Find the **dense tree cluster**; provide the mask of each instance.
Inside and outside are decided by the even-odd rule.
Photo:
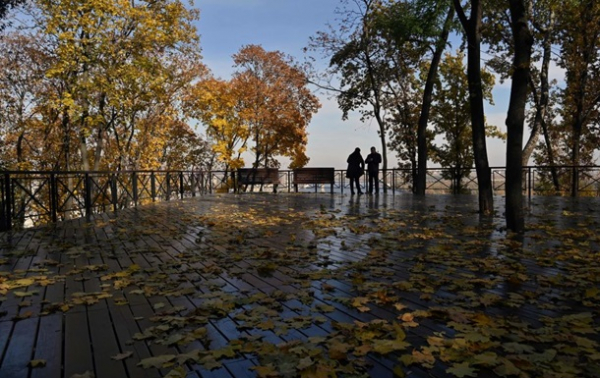
[[[453,170],[459,177],[462,169],[474,163],[478,176],[480,213],[492,212],[493,197],[486,145],[486,137],[507,137],[507,212],[507,225],[514,230],[522,230],[522,167],[530,162],[551,167],[553,185],[559,191],[555,166],[560,164],[575,166],[590,164],[598,152],[600,132],[598,81],[600,61],[598,38],[600,31],[600,5],[591,0],[571,1],[541,0],[471,1],[393,0],[342,0],[340,26],[318,34],[311,41],[310,50],[330,59],[329,71],[315,80],[336,93],[343,112],[358,111],[365,117],[377,120],[383,151],[388,147],[395,151],[400,161],[412,168],[415,194],[425,194],[427,161],[435,161]],[[502,135],[485,123],[484,101],[491,101],[489,72],[493,72],[502,80],[511,79],[511,92],[506,120],[507,135]],[[462,37],[463,42],[453,58],[450,54],[448,39],[451,32]],[[564,83],[550,81],[550,70],[553,66],[562,68],[566,74]],[[466,68],[460,67],[452,74],[441,72],[443,63],[446,71],[465,60]],[[436,136],[445,135],[443,147],[435,145]],[[577,170],[571,176],[573,191],[577,186]],[[457,129],[459,122],[463,128],[460,137]],[[457,101],[460,92],[465,101]],[[446,50],[445,63],[441,59]]]
[[[306,126],[320,105],[316,97],[308,91],[304,74],[291,59],[278,52],[266,52],[259,46],[244,46],[234,58],[239,70],[229,83],[212,77],[208,68],[203,65],[198,34],[194,24],[199,12],[177,0],[142,1],[88,0],[63,1],[35,0],[20,8],[22,14],[17,16],[24,27],[8,26],[0,41],[0,63],[4,68],[0,75],[0,168],[12,170],[64,170],[210,169],[214,164],[224,163],[229,169],[245,165],[239,153],[247,150],[255,153],[254,165],[277,166],[276,156],[290,156],[292,167],[304,166],[308,160],[304,150],[307,142]],[[201,138],[196,129],[198,122],[206,124],[208,141]],[[2,14],[20,4],[16,1],[2,6]]]

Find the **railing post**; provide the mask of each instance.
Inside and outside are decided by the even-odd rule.
[[[531,200],[532,196],[532,172],[531,167],[528,167],[528,199]]]
[[[151,197],[153,202],[155,202],[156,194],[156,180],[154,171],[151,171]]]
[[[118,207],[117,182],[116,176],[115,174],[111,174],[110,178],[111,196],[111,201],[113,205],[113,212],[117,212]]]
[[[12,199],[11,193],[12,194],[10,174],[7,171],[4,175],[4,188],[2,202],[2,207],[0,210],[0,226],[1,230],[6,231],[10,230],[12,225],[11,205]]]
[[[392,189],[394,195],[396,191],[396,179],[395,177],[396,173],[395,168],[393,171],[392,169]]]
[[[170,200],[170,192],[171,188],[170,183],[170,175],[168,171],[166,173],[166,189],[165,200],[168,201]]]
[[[180,171],[179,175],[180,191],[180,198],[183,199],[184,197],[184,184],[183,171]]]
[[[191,196],[194,197],[195,197],[195,180],[194,171],[192,170],[190,174],[190,178],[191,192]]]
[[[134,204],[134,208],[138,206],[139,195],[138,194],[138,188],[137,175],[136,171],[133,171],[132,174],[131,178],[132,186],[132,192]]]
[[[91,182],[91,178],[88,172],[85,172],[84,181],[84,191],[85,189],[84,198],[84,203],[86,215],[89,218],[92,214],[92,199],[91,201],[92,196],[91,192],[92,188]]]
[[[50,214],[52,222],[57,222],[58,195],[57,187],[56,176],[54,172],[53,172],[51,173],[50,174]]]

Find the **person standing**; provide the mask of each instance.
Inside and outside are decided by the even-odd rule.
[[[360,148],[357,147],[353,153],[349,155],[347,160],[348,166],[346,173],[346,177],[350,179],[350,184],[351,194],[355,195],[354,186],[355,184],[359,195],[363,194],[360,186],[359,179],[364,173],[364,167],[365,163],[363,158],[360,152]]]
[[[379,181],[378,179],[379,165],[382,161],[381,155],[377,152],[375,147],[371,147],[371,153],[367,157],[365,161],[367,165],[368,179],[368,193],[371,194],[373,193],[373,185],[375,189],[375,194],[379,194]]]

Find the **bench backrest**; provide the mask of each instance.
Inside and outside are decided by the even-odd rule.
[[[279,183],[279,173],[277,168],[259,168],[255,169],[251,168],[242,168],[237,170],[237,174],[238,184],[242,185],[257,184],[274,184]]]
[[[293,184],[324,184],[329,183],[333,184],[335,181],[335,168],[300,168],[293,171]]]

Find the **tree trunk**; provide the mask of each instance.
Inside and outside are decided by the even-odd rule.
[[[554,151],[546,122],[543,119],[541,124],[544,136],[548,157],[548,162],[550,166],[551,174],[553,183],[556,193],[560,193],[560,185],[558,177],[558,173],[556,168],[554,155]]]
[[[484,111],[480,60],[481,62],[481,39],[482,5],[479,0],[471,0],[471,17],[467,19],[459,0],[454,0],[454,5],[466,35],[468,48],[467,67],[468,82],[470,98],[474,159],[476,167],[478,185],[479,205],[479,212],[484,215],[490,215],[493,211],[493,194],[490,169],[488,160],[486,144],[485,118]]]
[[[540,90],[539,95],[534,92],[534,96],[536,112],[530,136],[523,150],[522,164],[527,165],[536,146],[541,132],[543,123],[545,121],[549,104],[549,69],[552,51],[551,50],[552,45],[551,41],[551,37],[554,31],[554,13],[551,12],[548,23],[545,27],[536,27],[537,30],[543,33],[543,40],[542,45],[543,47],[542,62],[540,73],[540,80],[539,84]],[[531,87],[535,92],[535,84],[530,76]]]
[[[524,0],[509,0],[510,5],[511,25],[513,36],[515,53],[514,57],[510,100],[506,123],[508,134],[506,156],[506,225],[509,230],[520,233],[524,231],[523,199],[522,190],[523,178],[522,149],[524,124],[530,68],[531,53],[533,42],[533,38],[529,30]]]
[[[437,73],[440,61],[448,39],[450,29],[454,15],[454,8],[450,6],[442,32],[437,42],[428,73],[426,81],[423,95],[421,111],[418,123],[417,135],[418,165],[414,192],[418,195],[425,195],[426,187],[427,164],[428,156],[428,152],[426,134],[427,127],[431,105],[434,83]]]

